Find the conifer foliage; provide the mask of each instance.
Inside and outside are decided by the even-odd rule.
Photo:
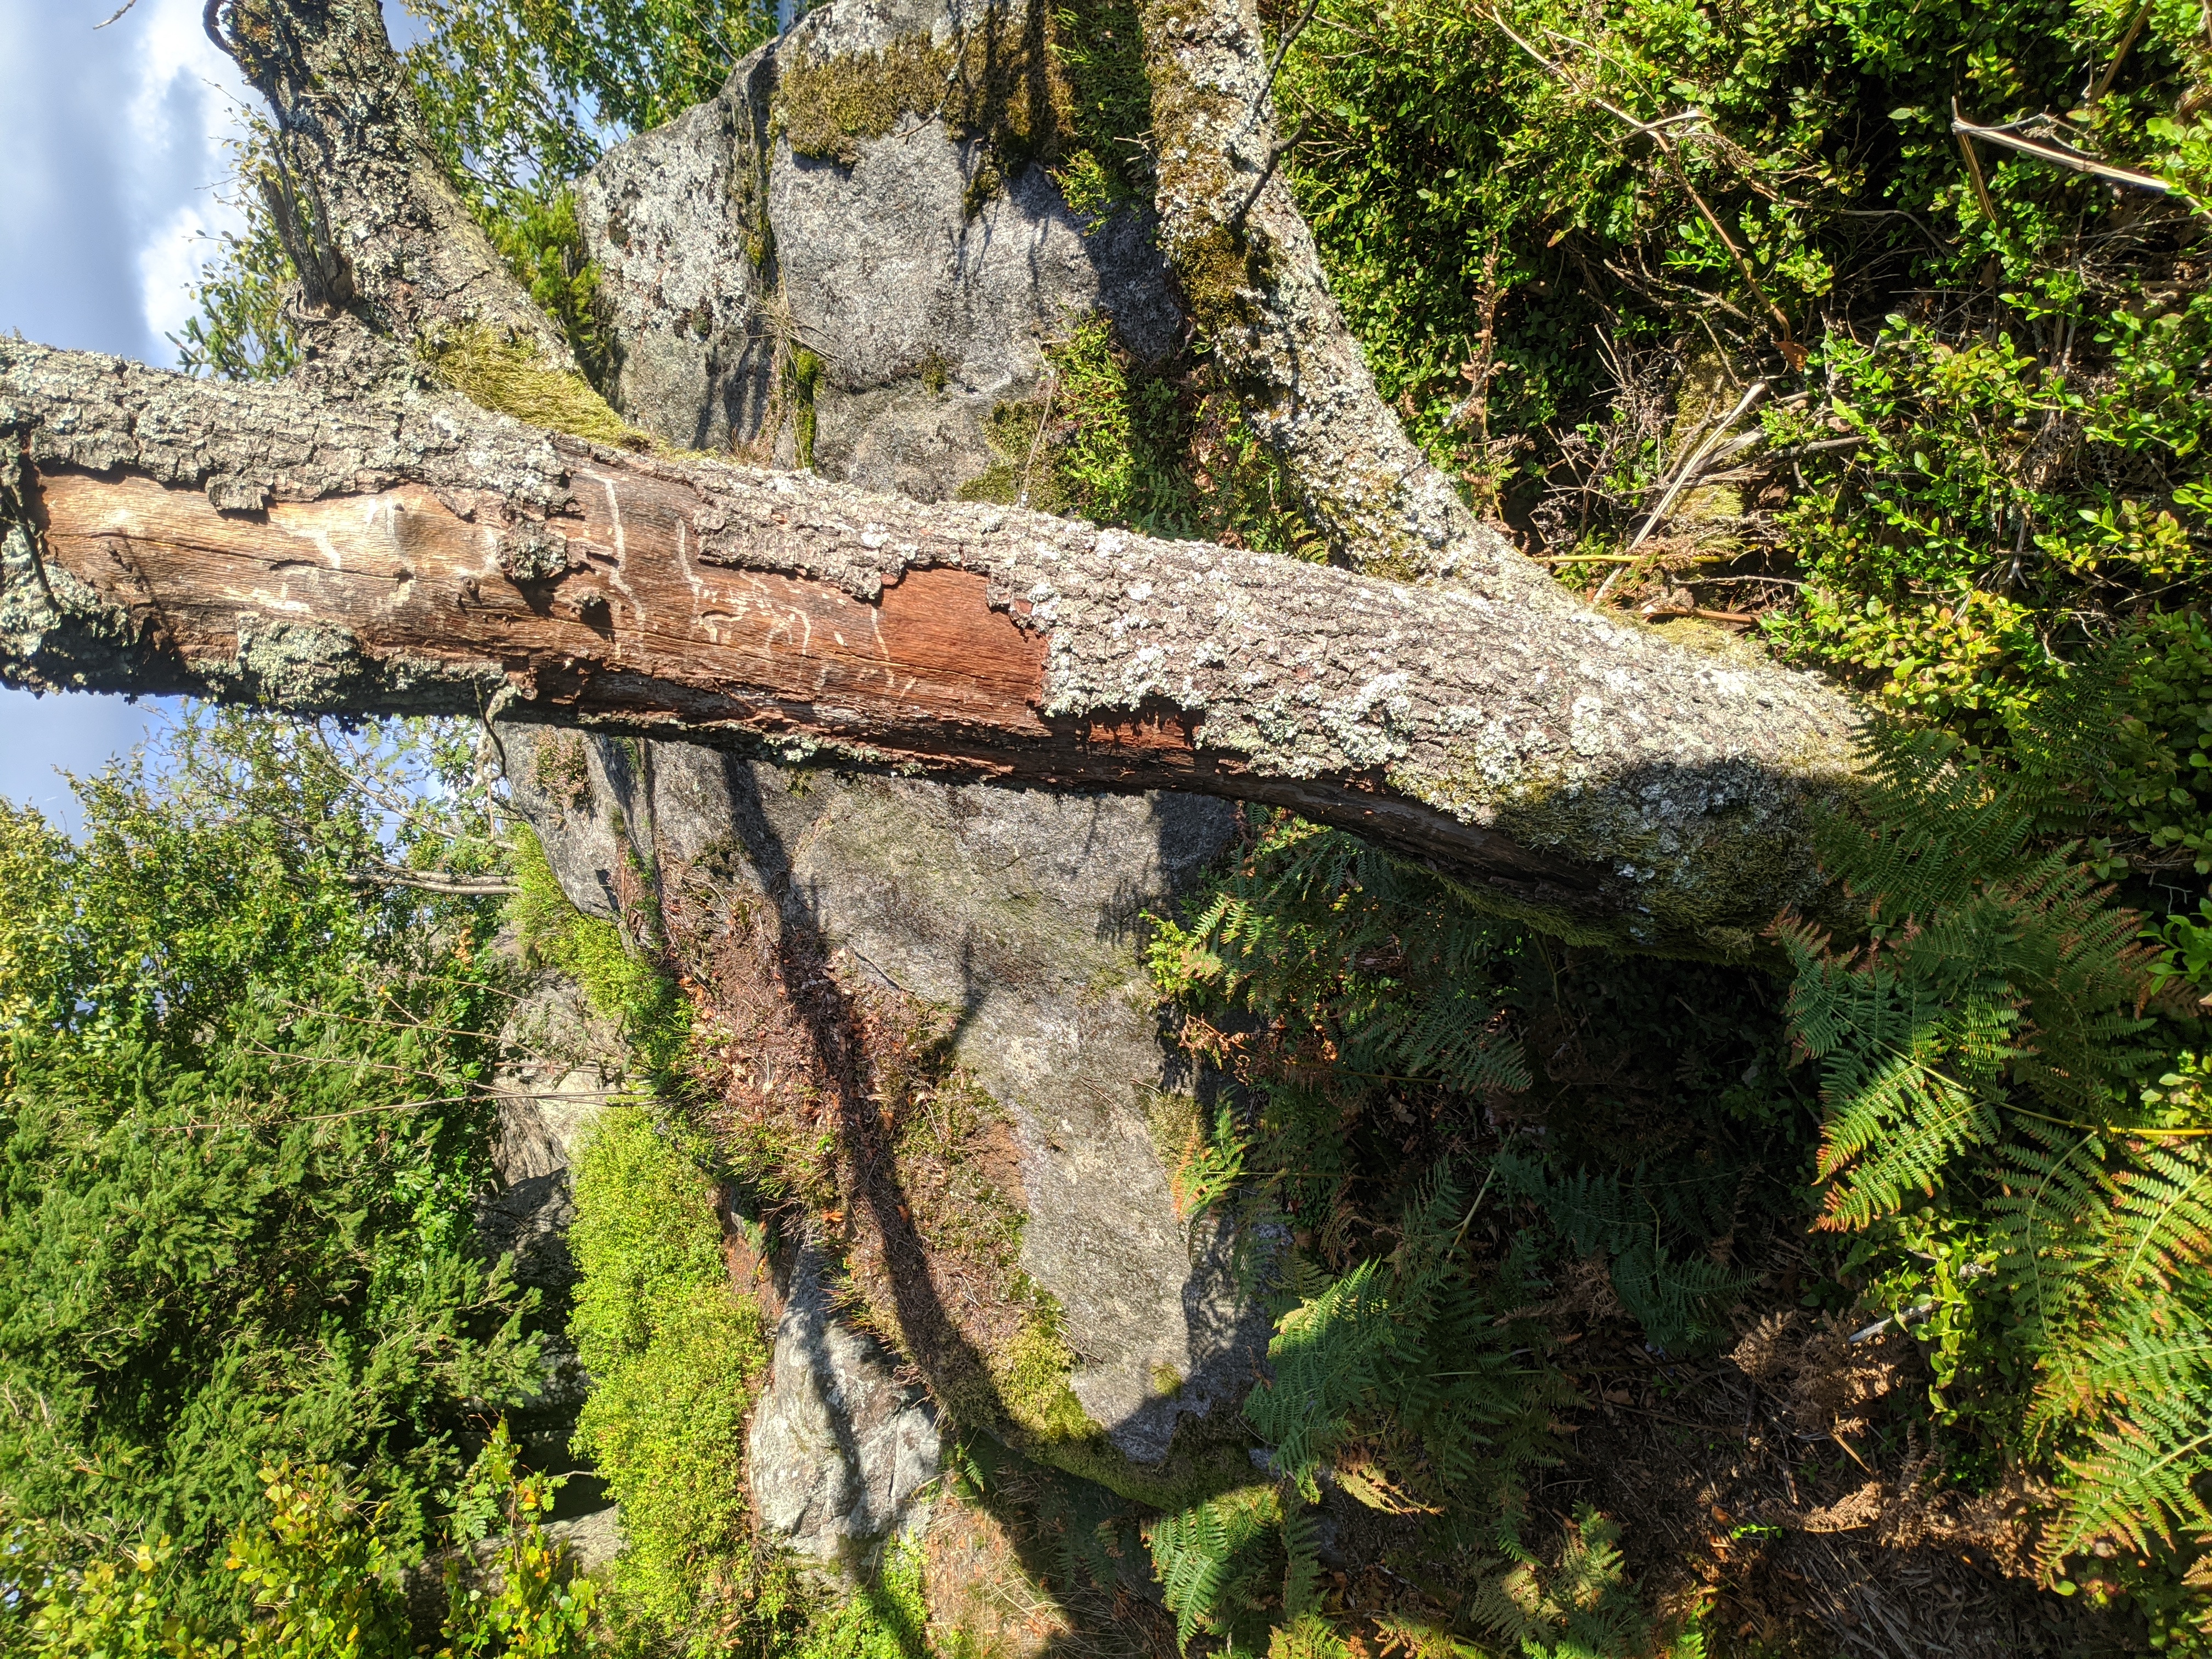
[[[470,1413],[526,1396],[538,1383],[532,1298],[477,1244],[473,1206],[490,1179],[491,1077],[508,1000],[490,903],[357,881],[362,869],[420,865],[479,871],[493,855],[465,738],[374,726],[356,732],[206,714],[191,718],[140,761],[78,784],[85,822],[74,839],[35,812],[0,804],[0,1525],[33,1528],[60,1560],[97,1560],[167,1534],[174,1545],[155,1573],[167,1609],[192,1620],[244,1616],[241,1582],[224,1567],[227,1540],[264,1504],[264,1465],[348,1466],[380,1503],[392,1544],[403,1552],[430,1540],[440,1487],[460,1471]]]

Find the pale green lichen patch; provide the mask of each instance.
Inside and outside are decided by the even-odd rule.
[[[1583,905],[1520,902],[1497,888],[1471,884],[1460,889],[1470,902],[1583,945],[1741,962],[1759,950],[1757,918],[1746,918],[1745,895],[1771,894],[1775,910],[1814,896],[1822,886],[1807,832],[1806,780],[1748,762],[1698,767],[1654,765],[1625,776],[1586,777],[1572,766],[1538,767],[1523,757],[1510,782],[1473,773],[1416,787],[1425,796],[1467,817],[1478,817],[1518,845],[1571,872],[1579,867],[1589,891]]]
[[[274,707],[337,707],[361,687],[372,672],[357,639],[350,631],[324,624],[262,618],[247,614],[239,617],[236,673],[251,696]]]

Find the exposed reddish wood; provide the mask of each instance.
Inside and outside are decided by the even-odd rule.
[[[800,726],[858,738],[891,726],[940,722],[981,725],[1035,739],[1048,731],[1036,713],[1043,679],[1043,642],[987,600],[988,579],[977,572],[912,570],[871,605],[824,582],[718,566],[698,557],[683,492],[658,479],[579,473],[576,516],[554,522],[578,568],[559,580],[516,584],[500,567],[501,524],[468,520],[429,490],[416,486],[239,514],[219,513],[202,493],[138,478],[58,471],[40,478],[49,557],[119,605],[191,667],[227,662],[238,653],[240,612],[352,629],[372,656],[402,654],[532,676],[558,707],[601,714],[681,707],[696,718]]]
[[[1282,806],[1434,860],[1515,909],[1639,946],[1741,955],[1775,905],[1816,896],[1805,805],[1848,784],[1850,707],[1822,688],[1755,661],[1693,652],[1550,598],[1527,605],[976,504],[921,505],[801,475],[619,452],[537,432],[436,397],[332,398],[303,385],[217,386],[88,355],[0,341],[0,433],[14,434],[21,467],[0,475],[1,678],[33,686],[209,695],[293,711],[501,715],[700,741],[788,760],[1056,787],[1197,789]]]

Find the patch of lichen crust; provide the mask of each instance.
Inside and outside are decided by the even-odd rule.
[[[1810,838],[1815,817],[1844,798],[1850,773],[1849,751],[1808,743],[1776,764],[1652,765],[1592,780],[1571,768],[1523,769],[1507,784],[1485,776],[1474,768],[1447,779],[1420,779],[1401,768],[1393,781],[1462,818],[1480,817],[1516,845],[1590,873],[1587,904],[1518,903],[1493,889],[1450,881],[1469,902],[1580,945],[1739,963],[1755,959],[1765,950],[1763,933],[1746,918],[1746,894],[1771,895],[1774,911],[1820,906],[1827,890]]]
[[[1056,161],[1074,124],[1073,92],[1047,43],[1043,18],[991,8],[980,23],[942,44],[926,33],[902,37],[872,52],[798,58],[782,66],[771,106],[771,131],[785,138],[796,156],[854,165],[864,143],[893,134],[905,120],[937,118],[956,135],[987,141],[1005,173],[1032,161],[1049,164]]]

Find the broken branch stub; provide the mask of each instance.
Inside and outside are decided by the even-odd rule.
[[[1808,808],[1848,779],[1851,709],[1834,691],[1754,659],[1692,652],[1636,626],[1565,606],[1526,607],[1203,544],[1165,542],[1002,507],[876,496],[809,476],[642,456],[550,434],[441,395],[332,399],[304,386],[209,384],[107,357],[0,341],[0,434],[22,459],[13,496],[0,496],[0,678],[29,686],[201,694],[295,711],[484,713],[719,744],[775,757],[1060,787],[1188,789],[1279,805],[1364,834],[1455,874],[1479,900],[1571,935],[1639,949],[1741,957],[1777,910],[1816,895]]]

